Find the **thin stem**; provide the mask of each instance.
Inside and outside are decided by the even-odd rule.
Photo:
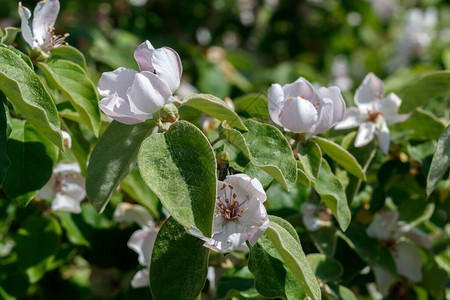
[[[213,146],[218,142],[223,139],[223,138],[219,136],[219,137],[215,139],[215,140],[211,142],[211,146]]]

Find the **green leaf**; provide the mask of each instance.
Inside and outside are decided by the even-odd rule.
[[[433,157],[427,179],[427,186],[426,190],[428,197],[432,192],[441,178],[442,178],[447,171],[450,165],[450,124],[444,131],[440,137],[437,146],[436,151]]]
[[[263,124],[253,120],[246,120],[244,123],[248,130],[242,133],[234,129],[226,127],[225,123],[218,127],[220,135],[227,139],[230,143],[238,147],[243,153],[254,165],[262,169],[268,173],[280,183],[285,189],[289,190],[293,188],[297,180],[296,161],[293,155],[289,144],[280,131],[273,126],[267,124]]]
[[[79,215],[77,215],[67,211],[53,211],[53,215],[54,214],[58,216],[62,226],[65,230],[68,240],[72,243],[76,245],[86,246],[89,247],[90,243],[88,239],[83,235],[83,233],[78,226],[74,219]]]
[[[0,47],[3,48],[9,49],[22,59],[31,69],[33,69],[33,65],[29,57],[25,54],[19,50],[10,45],[5,45],[0,43]]]
[[[186,105],[192,107],[201,111],[219,120],[226,120],[228,124],[229,124],[235,128],[243,130],[247,130],[246,126],[244,125],[242,121],[236,113],[226,105],[225,101],[222,100],[212,95],[208,94],[192,94],[187,96],[182,103],[182,105]]]
[[[168,131],[164,134],[156,134],[149,137],[144,141],[139,152],[138,163],[140,172],[145,182],[158,197],[174,219],[185,227],[190,228],[195,226],[207,237],[211,236],[217,184],[216,163],[214,152],[204,134],[195,126],[185,121],[180,121],[171,125]]]
[[[333,214],[336,218],[342,230],[346,230],[350,222],[351,216],[350,210],[348,205],[346,196],[344,188],[339,180],[332,172],[326,160],[322,160],[322,164],[317,177],[317,180],[312,182],[313,186],[322,199],[327,205],[331,210]]]
[[[321,294],[319,285],[300,244],[286,229],[275,222],[271,222],[266,232],[267,235],[286,264],[294,275],[298,282],[300,282],[311,299],[321,299]]]
[[[79,50],[74,47],[67,45],[65,46],[61,46],[50,50],[51,56],[50,61],[63,59],[61,60],[67,60],[72,62],[78,65],[84,69],[87,73],[87,70],[86,61],[84,56]]]
[[[134,125],[128,125],[115,121],[110,124],[99,140],[92,152],[87,170],[86,183],[86,192],[89,200],[98,213],[102,212],[107,204],[113,193],[119,185],[122,180],[132,169],[135,165],[139,148],[142,142],[151,132],[154,126],[154,120]]]
[[[88,157],[91,151],[91,143],[85,136],[80,123],[64,118],[63,121],[66,129],[70,134],[72,141],[72,146],[70,150],[78,162],[81,170],[81,174],[86,178],[87,169],[87,165]],[[85,130],[88,131],[88,129]]]
[[[408,87],[401,98],[403,99],[401,107],[400,105],[399,113],[405,113],[409,112],[422,105],[428,101],[433,99],[450,91],[450,71],[438,71],[429,73],[424,76]]]
[[[307,257],[308,260],[312,269],[316,275],[320,279],[325,282],[330,281],[334,281],[338,279],[342,276],[343,272],[343,268],[341,264],[336,259],[330,258],[323,254],[315,253],[311,254],[308,254]]]
[[[8,168],[2,184],[4,190],[6,194],[21,206],[26,206],[29,202],[48,181],[52,175],[52,171],[58,157],[58,148],[45,138],[28,122],[16,119],[12,119],[12,131],[7,142],[7,153],[8,157],[11,162]]]
[[[301,168],[297,169],[297,181],[306,187],[309,188],[311,184],[311,181],[309,177]],[[300,165],[300,164],[299,160],[297,163]]]
[[[60,241],[61,229],[56,219],[48,217],[32,216],[23,222],[17,232],[17,236],[16,240],[17,244],[17,251],[20,268],[25,271],[31,283],[36,283],[47,272],[47,267],[53,260],[58,250]]]
[[[267,298],[301,299],[304,299],[307,294],[292,272],[284,262],[274,245],[267,236],[267,234],[264,234],[251,249],[248,262],[248,266],[255,278],[255,286],[258,292],[263,296]]]
[[[359,178],[365,181],[366,180],[366,176],[362,168],[358,162],[355,157],[346,150],[339,145],[333,142],[323,138],[319,137],[315,137],[314,140],[320,147],[323,152],[324,152],[334,160],[348,171]]]
[[[225,74],[217,65],[209,63],[202,62],[197,66],[198,74],[198,81],[197,85],[200,90],[206,93],[216,95],[221,98],[226,97],[230,95],[230,85]]]
[[[364,228],[357,224],[352,224],[345,233],[337,232],[338,236],[342,238],[361,258],[363,260],[368,264],[372,266],[380,267],[389,272],[396,277],[397,275],[395,262],[389,250],[381,246],[378,240],[374,238],[369,237],[366,233]]]
[[[264,94],[260,93],[252,93],[236,98],[233,102],[235,107],[235,111],[239,113],[245,113],[250,117],[259,118],[265,121],[270,119],[268,107],[268,99]]]
[[[158,209],[159,200],[155,194],[149,189],[143,180],[140,174],[138,169],[135,168],[126,176],[120,184],[121,189],[127,194],[134,200],[148,209],[155,218],[159,219],[159,214]]]
[[[11,45],[14,41],[18,33],[18,32],[22,31],[18,28],[12,27],[7,27],[5,28],[5,32],[4,34],[0,40],[0,42],[6,45]]]
[[[319,251],[329,257],[333,257],[335,253],[336,249],[337,241],[337,233],[336,235],[337,229],[334,227],[325,227],[327,228],[322,228],[318,231],[309,233],[314,244]]]
[[[164,299],[195,299],[201,292],[205,284],[207,273],[209,250],[203,246],[203,241],[187,233],[184,227],[170,217],[162,226],[158,234],[154,245],[151,259],[150,278],[150,284],[152,295],[155,300]]]
[[[273,181],[273,177],[262,169],[258,167],[250,161],[245,168],[243,172],[253,178],[257,178],[260,182],[262,184],[263,188],[266,188],[270,186],[270,185]]]
[[[80,115],[83,122],[89,126],[97,137],[99,133],[101,120],[100,111],[98,104],[98,98],[95,87],[84,70],[78,65],[67,60],[54,60],[46,64],[42,63],[38,63],[42,70],[46,75],[47,79],[58,87],[70,101],[71,103]]]
[[[299,166],[310,178],[311,179],[316,179],[318,175],[322,161],[322,153],[320,148],[315,142],[309,141],[304,145],[300,143],[297,150],[298,152],[298,158],[300,163]]]
[[[0,92],[0,184],[3,180],[7,169],[10,163],[10,161],[7,156],[6,148],[7,140],[12,130],[11,120],[10,119],[9,110],[7,105],[6,98],[2,92]]]
[[[61,135],[59,118],[57,110],[52,98],[50,96],[35,73],[20,57],[10,50],[0,47],[0,80],[2,83],[0,89],[13,104],[27,119],[33,125],[47,138],[60,148],[63,149],[63,140]]]
[[[415,134],[412,136],[422,139],[429,139],[438,140],[441,134],[445,128],[445,123],[430,112],[422,109],[418,107],[412,114],[405,122],[393,125],[395,126],[393,127],[402,130],[409,130],[413,129]]]
[[[328,284],[332,291],[339,297],[341,297],[338,299],[353,300],[357,300],[356,296],[354,294],[351,290],[344,286],[330,283]],[[334,300],[336,299],[335,297],[331,297],[330,300]]]

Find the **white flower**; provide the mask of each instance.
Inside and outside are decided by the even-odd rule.
[[[22,35],[25,40],[31,47],[33,49],[37,48],[45,52],[58,47],[63,43],[68,34],[61,36],[54,36],[54,27],[53,27],[60,9],[60,4],[58,0],[43,0],[37,4],[34,10],[34,16],[31,26],[28,21],[31,17],[31,12],[19,2],[19,6],[18,11],[21,18],[21,27]]]
[[[165,105],[171,103],[173,99],[172,95],[179,86],[182,73],[182,67],[180,59],[177,53],[173,49],[166,47],[155,49],[148,40],[137,47],[134,56],[139,66],[141,73],[131,69],[119,68],[112,72],[106,72],[102,74],[98,84],[99,94],[107,98],[102,99],[99,103],[101,110],[110,117],[115,120],[127,124],[133,124],[143,122],[148,119],[153,119],[153,114],[158,111]]]
[[[371,237],[379,239],[388,249],[393,256],[398,274],[407,278],[413,282],[419,282],[422,278],[422,270],[423,262],[418,248],[414,245],[401,238],[406,237],[427,249],[431,248],[431,243],[427,235],[420,230],[404,222],[398,222],[398,211],[389,211],[377,215],[366,230],[367,234]],[[384,296],[389,292],[389,286],[396,281],[395,277],[380,267],[373,267],[374,272],[377,284],[380,291]]]
[[[268,104],[270,116],[273,122],[278,125],[283,127],[287,131],[298,133],[307,132],[306,139],[316,134],[324,133],[332,127],[342,119],[345,109],[345,103],[338,87],[321,87],[316,92],[312,86],[305,78],[301,77],[294,82],[283,86],[276,84],[272,84],[268,96],[269,104]]]
[[[60,163],[54,168],[52,176],[45,186],[38,193],[37,197],[44,199],[53,198],[51,205],[52,210],[62,210],[80,214],[81,210],[80,203],[86,197],[85,186],[85,179],[82,177],[80,168],[77,163]]]
[[[354,98],[357,108],[353,107],[347,108],[343,120],[336,125],[335,129],[346,129],[360,126],[355,141],[355,147],[361,147],[369,143],[376,135],[381,149],[383,153],[387,154],[389,149],[390,142],[388,125],[404,121],[409,118],[410,114],[397,114],[402,101],[396,94],[391,93],[384,97],[384,86],[382,81],[372,73],[367,74],[362,83],[358,88],[355,94]]]
[[[236,250],[248,240],[251,245],[254,245],[259,238],[265,231],[269,225],[269,219],[265,208],[263,204],[266,200],[266,194],[261,184],[258,179],[252,178],[245,174],[238,174],[234,175],[228,175],[224,181],[218,181],[217,186],[217,193],[216,210],[213,221],[212,237],[210,238],[204,236],[198,229],[194,227],[188,230],[189,233],[200,238],[205,241],[204,246],[220,253],[227,253]]]
[[[332,225],[330,221],[331,217],[331,210],[328,208],[323,210],[319,209],[316,205],[308,203],[303,203],[301,206],[301,210],[303,214],[302,220],[305,226],[309,231],[313,232],[318,230],[323,227],[328,227]]]
[[[146,209],[142,206],[123,202],[118,205],[114,213],[114,219],[119,222],[136,222],[143,228],[134,232],[128,241],[127,246],[138,254],[138,260],[141,265],[147,268],[142,269],[135,274],[131,282],[132,287],[136,288],[149,286],[149,274],[152,251],[158,232],[155,226],[153,219]]]

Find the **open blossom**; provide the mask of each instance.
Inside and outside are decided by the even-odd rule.
[[[357,90],[354,98],[357,108],[353,107],[347,108],[343,120],[335,126],[336,129],[346,129],[359,126],[358,132],[355,141],[355,147],[361,147],[368,144],[376,135],[380,147],[383,153],[387,154],[389,149],[390,142],[388,125],[405,121],[409,118],[410,114],[397,114],[402,101],[396,94],[390,93],[384,97],[384,86],[382,81],[372,73],[367,74],[362,83]]]
[[[338,87],[320,87],[316,92],[310,83],[305,78],[301,77],[294,82],[283,86],[276,84],[272,84],[268,96],[269,104],[268,104],[270,116],[273,122],[278,125],[283,127],[287,131],[291,131],[297,133],[306,133],[306,139],[316,134],[323,133],[327,131],[342,119],[345,109],[345,103]]]
[[[131,282],[132,287],[136,288],[149,286],[149,274],[152,252],[158,231],[155,226],[153,219],[146,209],[142,206],[123,202],[118,205],[114,213],[114,219],[119,222],[134,222],[140,225],[142,229],[135,231],[130,238],[127,244],[127,246],[138,254],[138,260],[141,265],[145,267],[135,274]]]
[[[405,277],[412,282],[419,282],[422,278],[422,270],[423,262],[419,251],[417,247],[411,243],[403,240],[399,241],[400,238],[405,237],[427,249],[431,249],[431,243],[427,235],[418,229],[405,222],[398,221],[398,211],[389,211],[377,215],[366,230],[367,234],[371,237],[379,239],[384,246],[387,247],[393,256],[398,274]],[[389,286],[396,281],[395,277],[380,267],[374,266],[373,268],[377,284],[380,291],[383,295],[387,295],[389,290]]]
[[[80,168],[77,163],[60,163],[54,168],[52,176],[50,180],[38,193],[37,197],[44,199],[52,198],[51,206],[52,210],[62,210],[80,214],[81,210],[80,203],[86,197],[85,184],[85,179],[82,177]]]
[[[25,40],[31,47],[33,49],[37,48],[45,52],[60,46],[68,35],[60,36],[54,35],[54,27],[53,27],[60,9],[60,4],[58,0],[43,0],[37,4],[34,10],[34,17],[31,25],[29,21],[31,17],[31,12],[19,2],[19,6],[18,11],[21,18],[21,27],[22,35]]]
[[[182,73],[182,68],[181,61],[177,53],[173,49],[166,47],[155,49],[149,41],[146,41],[138,46],[134,53],[134,56],[140,68],[140,73],[132,69],[119,68],[114,71],[103,73],[98,84],[98,90],[101,95],[106,97],[99,102],[100,109],[111,118],[122,123],[129,124],[140,123],[153,118],[154,113],[160,110],[163,106],[172,102],[174,97],[172,95],[179,86]]]
[[[188,230],[189,233],[200,238],[205,241],[204,246],[220,253],[227,253],[236,250],[248,240],[251,245],[254,245],[259,238],[265,231],[269,225],[269,219],[265,208],[263,204],[266,200],[266,194],[261,184],[258,179],[252,178],[245,174],[237,174],[233,175],[228,175],[224,181],[218,181],[217,186],[217,193],[216,210],[213,221],[212,237],[210,238],[204,236],[198,229],[194,227]]]

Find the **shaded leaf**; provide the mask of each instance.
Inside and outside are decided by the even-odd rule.
[[[65,46],[60,46],[51,50],[50,49],[51,57],[50,61],[61,59],[70,61],[78,65],[84,69],[87,73],[87,70],[86,61],[84,56],[77,48],[67,45],[63,45]]]
[[[300,163],[299,166],[312,180],[317,178],[322,161],[322,152],[319,146],[315,142],[309,141],[304,145],[300,143],[297,148],[298,154],[298,158]]]
[[[435,154],[434,155],[431,164],[427,179],[427,184],[426,191],[428,196],[432,193],[440,179],[441,179],[450,167],[450,124],[444,131],[438,141]]]
[[[139,152],[138,163],[140,172],[144,181],[158,197],[174,219],[185,227],[190,228],[195,226],[207,237],[211,237],[213,216],[216,197],[216,158],[208,140],[200,130],[192,124],[185,121],[180,121],[171,125],[168,131],[164,134],[156,134],[149,137],[144,141]]]
[[[323,254],[315,253],[311,254],[308,254],[307,257],[311,267],[317,277],[323,281],[334,281],[338,279],[342,276],[343,272],[343,266],[336,259],[330,258]]]
[[[150,284],[152,295],[155,300],[162,299],[195,299],[199,295],[203,288],[206,280],[209,254],[209,250],[203,246],[203,241],[187,233],[184,227],[170,217],[162,226],[158,234],[154,245],[151,259],[150,278]]]

